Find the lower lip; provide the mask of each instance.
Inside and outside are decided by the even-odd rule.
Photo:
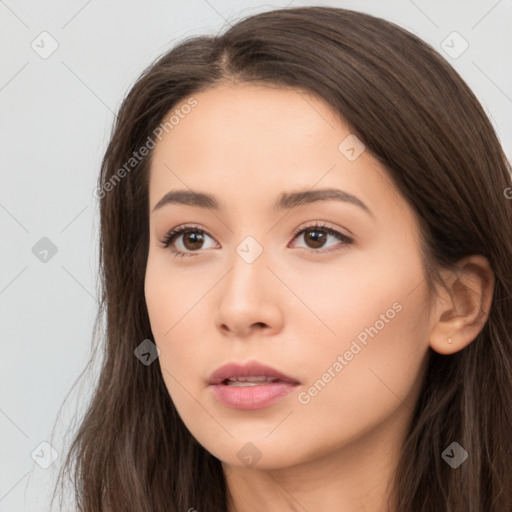
[[[253,386],[232,386],[223,384],[211,385],[212,390],[216,398],[225,405],[232,408],[251,410],[267,407],[273,404],[293,391],[297,385],[289,382],[279,381],[277,382]]]

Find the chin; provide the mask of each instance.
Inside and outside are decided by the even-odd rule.
[[[227,443],[222,445],[217,444],[207,446],[203,445],[208,451],[226,465],[239,468],[271,470],[272,469],[281,469],[299,464],[308,460],[307,454],[303,450],[297,452],[297,443],[290,439],[290,445],[284,443],[283,437],[276,437],[272,440],[268,439],[260,439],[247,437],[242,440],[239,438],[233,439]],[[313,454],[310,458],[314,458]]]

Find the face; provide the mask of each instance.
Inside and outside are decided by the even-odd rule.
[[[261,468],[283,468],[337,452],[364,439],[388,440],[397,436],[397,426],[406,424],[418,394],[428,349],[427,292],[419,250],[419,231],[413,211],[398,193],[387,173],[353,136],[344,122],[323,101],[295,90],[243,84],[220,86],[193,96],[197,102],[158,142],[152,156],[149,184],[150,243],[145,281],[146,302],[165,384],[183,422],[200,444],[226,464],[242,467],[251,455]],[[215,370],[230,362],[240,363],[259,362],[293,378],[295,385],[220,385],[227,395],[255,401],[273,390],[283,389],[286,394],[273,401],[240,408],[219,400],[208,380]],[[201,192],[215,197],[217,208],[210,201],[205,208],[198,201],[160,200],[171,191]],[[324,189],[339,191],[323,196],[306,196]],[[167,235],[180,226],[189,231]]]

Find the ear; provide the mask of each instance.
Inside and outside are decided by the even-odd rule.
[[[434,299],[434,304],[431,311],[430,326],[430,345],[433,350],[441,354],[452,354],[462,349],[468,345],[476,338],[483,328],[489,316],[494,291],[495,277],[488,260],[482,255],[473,255],[459,260],[455,272],[447,272],[445,282],[447,288],[441,288]]]

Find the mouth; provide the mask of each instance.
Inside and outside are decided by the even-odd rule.
[[[295,384],[301,383],[297,379],[271,367],[258,362],[253,361],[246,364],[242,364],[234,362],[222,366],[212,373],[208,380],[209,385],[225,384],[226,385],[247,385],[245,386],[268,384],[272,382],[279,381]]]
[[[289,394],[300,384],[298,380],[268,366],[255,362],[244,365],[231,363],[220,368],[213,373],[209,379],[209,384],[214,396],[219,402],[228,407],[238,409],[252,410],[270,406]]]

